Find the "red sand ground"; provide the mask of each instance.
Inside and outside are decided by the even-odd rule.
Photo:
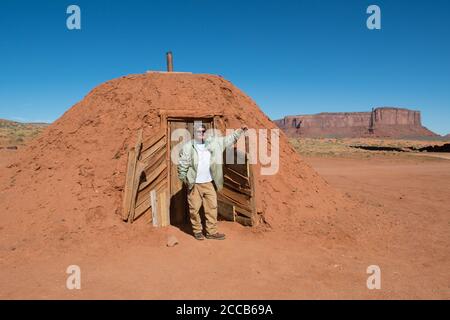
[[[427,268],[409,264],[412,252],[408,249],[403,252],[393,229],[402,231],[404,218],[393,214],[384,207],[354,200],[333,188],[293,151],[283,134],[280,138],[280,172],[275,176],[263,177],[256,174],[257,207],[267,223],[251,229],[233,223],[221,222],[220,229],[229,235],[225,242],[197,242],[189,235],[173,227],[157,229],[141,224],[129,225],[121,222],[117,214],[120,210],[128,146],[133,145],[139,128],[144,128],[144,137],[157,131],[158,109],[212,111],[225,112],[229,127],[239,127],[242,122],[253,128],[276,128],[254,102],[231,84],[220,77],[201,75],[168,75],[148,74],[131,76],[110,81],[96,88],[52,125],[26,148],[14,153],[2,152],[0,163],[0,203],[1,207],[0,232],[2,239],[0,246],[0,297],[7,298],[312,298],[327,297],[448,297],[448,250],[442,253],[442,246],[448,246],[448,239],[433,242],[438,248],[434,256],[427,256],[426,264],[439,263],[428,268],[433,271],[429,278],[420,278],[418,272]],[[370,293],[366,288],[366,267],[371,264],[379,264],[385,271],[385,290]],[[65,289],[66,267],[72,264],[80,265],[82,272],[82,290],[74,292]],[[175,235],[181,243],[173,248],[165,247],[168,235]],[[421,281],[411,284],[408,277],[415,276]],[[438,178],[444,179],[447,166]],[[449,229],[448,221],[441,227]],[[443,182],[439,189],[446,190]],[[434,231],[432,237],[440,235]]]
[[[211,298],[242,299],[365,298],[423,298],[450,299],[449,198],[450,160],[396,160],[379,157],[370,160],[313,158],[307,159],[332,185],[344,192],[360,206],[351,208],[341,221],[327,222],[338,228],[343,225],[355,224],[350,239],[342,239],[317,232],[327,221],[315,220],[316,230],[302,219],[290,230],[274,228],[264,232],[221,221],[220,229],[228,234],[228,240],[199,242],[174,227],[150,232],[143,226],[130,228],[116,221],[116,226],[104,228],[100,222],[85,236],[96,241],[81,239],[71,232],[66,239],[52,239],[58,246],[51,244],[37,251],[26,250],[34,239],[22,233],[23,239],[13,245],[6,240],[18,229],[9,230],[1,227],[2,236],[0,286],[0,298],[90,298],[207,299]],[[82,290],[70,291],[65,288],[66,275],[65,270],[69,264],[78,264],[82,271]],[[366,287],[366,267],[372,264],[380,265],[382,273],[382,290],[369,291]],[[180,243],[173,248],[165,247],[168,234],[177,236]],[[3,151],[0,157],[2,168],[6,157]],[[367,223],[356,223],[362,219]]]

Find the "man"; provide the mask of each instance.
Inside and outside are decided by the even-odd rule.
[[[225,239],[225,234],[218,233],[217,228],[217,192],[223,188],[223,172],[222,165],[223,153],[226,148],[236,143],[242,133],[248,129],[247,126],[243,126],[226,137],[205,137],[206,127],[202,124],[194,126],[194,139],[186,143],[182,148],[179,155],[178,174],[179,179],[188,186],[188,199],[190,219],[194,234],[195,239],[200,240],[204,240],[203,230],[199,213],[202,203],[204,208],[206,220],[206,238],[209,239],[221,240]]]

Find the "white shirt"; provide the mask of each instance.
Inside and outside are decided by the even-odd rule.
[[[211,154],[209,150],[205,148],[205,144],[201,144],[195,143],[194,145],[198,153],[198,158],[199,160],[197,170],[197,174],[196,178],[195,183],[204,183],[211,182],[212,180],[210,169]]]

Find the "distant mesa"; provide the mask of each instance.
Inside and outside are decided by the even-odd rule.
[[[407,138],[440,137],[422,125],[420,111],[390,107],[377,107],[368,112],[350,112],[328,113],[322,113],[311,115],[307,115],[287,116],[274,122],[290,137],[322,137],[337,138],[380,137]]]

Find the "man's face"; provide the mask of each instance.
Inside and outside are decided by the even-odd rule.
[[[195,133],[195,138],[197,141],[201,141],[203,142],[204,140],[206,129],[202,127],[198,127],[200,128],[196,128]]]

